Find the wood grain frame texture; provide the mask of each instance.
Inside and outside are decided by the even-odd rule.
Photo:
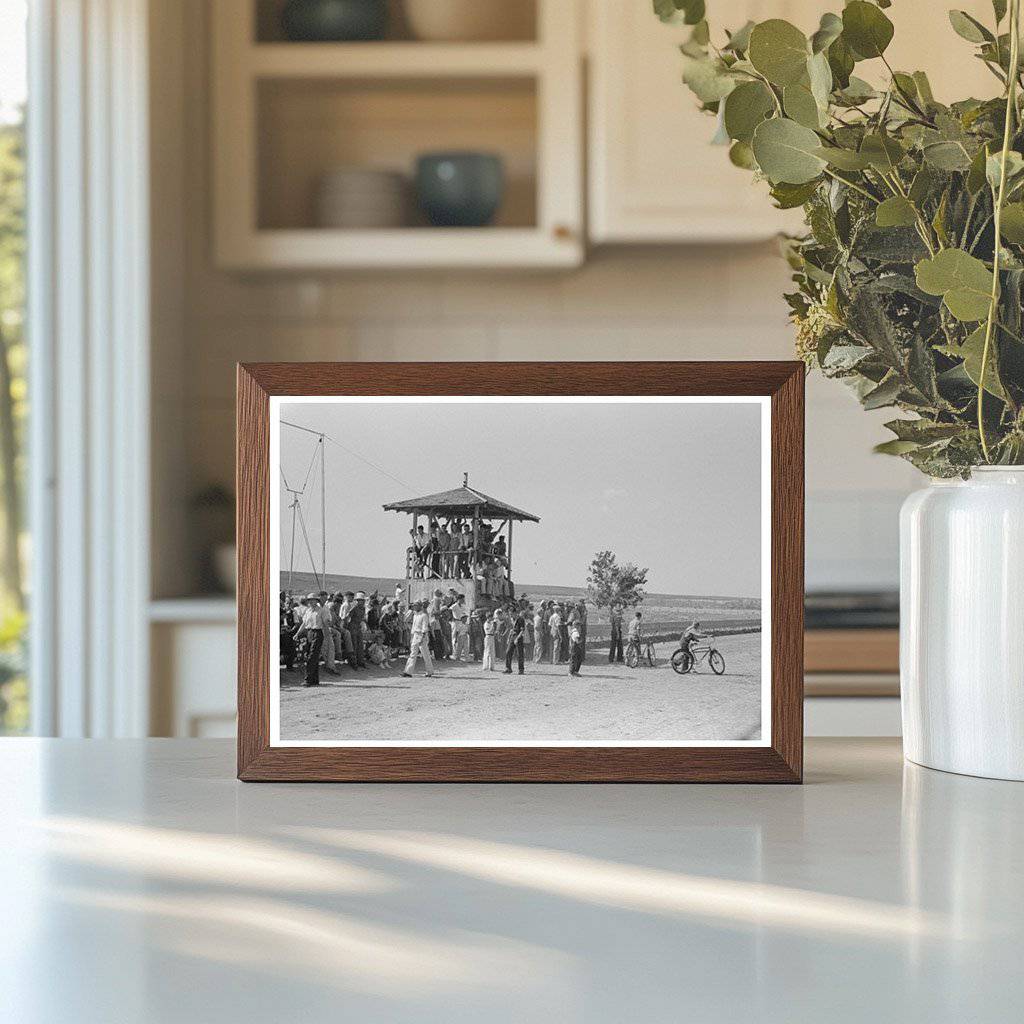
[[[804,445],[804,366],[796,361],[652,362],[377,363],[292,363],[238,364],[237,379],[238,699],[238,778],[245,781],[355,781],[796,783],[802,781],[803,737]],[[269,579],[269,396],[400,395],[634,395],[771,396],[772,594],[772,733],[769,747],[333,747],[271,747],[269,740],[269,627],[271,583]]]

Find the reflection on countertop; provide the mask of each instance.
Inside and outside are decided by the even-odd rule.
[[[1024,786],[938,773],[903,762],[895,740],[808,740],[805,786],[445,785],[243,785],[234,781],[234,747],[226,741],[0,741],[0,900],[13,927],[0,936],[0,982],[7,1018],[25,1024],[56,1020],[232,1020],[545,1021],[701,1020],[993,1022],[1014,1019],[1024,999],[1019,951],[1024,935]]]

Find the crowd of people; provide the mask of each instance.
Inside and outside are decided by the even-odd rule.
[[[411,579],[477,579],[500,583],[508,578],[509,563],[507,541],[503,535],[496,535],[491,524],[486,521],[478,521],[476,536],[470,522],[456,516],[446,520],[431,520],[428,529],[421,524],[410,530],[411,543],[407,551]]]
[[[514,663],[522,675],[526,661],[567,664],[571,675],[578,675],[585,658],[588,613],[585,600],[529,602],[526,598],[501,602],[491,610],[468,608],[464,594],[451,587],[446,592],[438,587],[429,600],[405,604],[403,587],[397,585],[393,599],[362,592],[329,593],[325,591],[297,597],[287,591],[280,594],[280,655],[282,667],[292,671],[298,662],[304,663],[305,686],[319,685],[320,661],[327,673],[341,673],[343,664],[357,671],[372,665],[391,667],[393,659],[407,655],[403,675],[410,676],[421,659],[427,675],[432,675],[436,661],[479,662],[484,671],[494,671],[503,663],[505,673],[512,673]]]

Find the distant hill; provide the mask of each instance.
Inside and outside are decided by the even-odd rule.
[[[761,610],[761,598],[732,597],[721,595],[681,595],[648,593],[643,607],[668,610],[694,608],[707,609],[726,608],[730,609]],[[370,577],[328,573],[326,587],[328,591],[363,591],[371,595],[375,590],[383,597],[393,596],[396,585],[406,586],[405,578],[385,577]],[[540,600],[554,598],[576,598],[585,596],[587,588],[583,587],[533,585],[516,581],[516,593]],[[316,578],[313,574],[296,572],[292,576],[292,589],[295,594],[306,593],[319,589]],[[288,589],[288,572],[282,572],[280,589]]]

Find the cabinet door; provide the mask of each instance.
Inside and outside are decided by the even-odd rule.
[[[682,82],[678,45],[687,38],[689,27],[662,24],[654,14],[649,0],[591,0],[589,15],[589,166],[590,236],[594,242],[696,242],[759,239],[800,226],[799,210],[784,214],[772,207],[764,183],[753,183],[751,174],[730,164],[725,147],[709,145],[716,128],[714,119],[699,111],[695,100]],[[808,0],[738,0],[709,7],[714,31],[740,27],[745,21],[783,16],[809,31],[817,26],[822,4]]]
[[[770,205],[765,184],[754,184],[749,173],[730,165],[725,148],[708,145],[715,132],[715,120],[698,111],[694,98],[682,83],[678,44],[688,36],[688,27],[660,24],[647,0],[589,0],[589,167],[590,237],[596,242],[747,240],[768,237],[782,230],[798,230],[801,220],[798,210],[783,214]],[[922,2],[902,2],[886,10],[897,30],[887,56],[896,69],[927,71],[936,97],[946,103],[972,95],[983,98],[998,94],[998,83],[973,55],[973,47],[953,33],[944,6],[936,8]],[[786,18],[810,34],[824,9],[840,10],[843,4],[808,0],[739,0],[709,5],[714,32],[741,26],[747,19]],[[956,4],[990,26],[993,12],[989,0],[969,0]],[[889,76],[880,61],[859,65],[858,74],[878,84]]]

